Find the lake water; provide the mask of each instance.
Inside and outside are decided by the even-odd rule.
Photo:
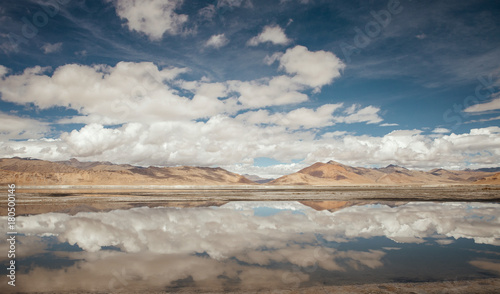
[[[265,289],[305,289],[318,286],[353,285],[376,283],[405,283],[497,279],[500,275],[500,204],[455,202],[447,203],[420,202],[400,203],[367,203],[352,205],[334,202],[251,202],[237,201],[218,206],[187,208],[157,207],[142,207],[104,212],[82,212],[74,214],[52,213],[18,217],[16,291],[106,292],[189,291],[253,291]],[[7,252],[8,245],[4,237],[0,244],[2,252]],[[4,278],[0,291],[12,291]],[[1,228],[6,231],[7,217],[1,217]],[[6,254],[2,254],[2,264],[7,264]],[[2,276],[6,274],[6,266],[2,266]]]

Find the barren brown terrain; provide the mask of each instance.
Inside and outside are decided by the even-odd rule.
[[[141,167],[124,164],[114,164],[107,162],[81,162],[75,159],[64,161],[55,162],[33,159],[11,158],[0,159],[0,184],[6,185],[12,183],[23,186],[72,185],[162,185],[170,186],[183,185],[211,186],[216,185],[254,185],[259,184],[248,178],[261,182],[261,178],[249,175],[247,177],[219,168],[185,166],[167,167]],[[443,185],[464,185],[473,184],[496,185],[500,184],[499,175],[493,171],[471,170],[453,171],[442,169],[436,169],[429,171],[410,170],[403,167],[392,165],[382,168],[373,168],[353,167],[341,164],[333,161],[326,163],[316,163],[299,171],[268,182],[264,180],[265,185],[295,186],[299,185],[318,186],[358,186]]]
[[[255,184],[241,175],[232,173],[220,168],[194,167],[187,166],[175,167],[155,167],[151,166],[146,168],[127,165],[116,165],[105,162],[97,162],[83,163],[74,159],[64,162],[54,162],[32,159],[10,158],[0,160],[0,184],[14,183],[18,185],[228,185]]]
[[[487,185],[500,185],[500,173],[496,173],[496,174],[481,179],[475,182],[476,184]]]
[[[404,185],[436,185],[443,184],[447,185],[466,184],[499,184],[494,180],[486,180],[485,178],[493,175],[493,172],[475,171],[470,170],[458,171],[452,171],[441,169],[435,169],[428,172],[422,171],[410,170],[400,166],[390,165],[384,168],[370,168],[352,167],[338,163],[334,161],[330,161],[327,163],[318,162],[295,173],[281,177],[269,183],[279,185],[337,185],[341,186],[364,185],[387,185],[391,186]]]
[[[347,206],[361,204],[367,201],[403,202],[416,201],[500,201],[499,173],[480,171],[450,171],[438,169],[427,172],[410,170],[396,166],[375,169],[351,167],[334,162],[318,163],[294,173],[260,185],[240,175],[218,168],[188,167],[137,167],[129,165],[118,165],[105,162],[80,162],[74,159],[62,162],[53,162],[31,159],[12,158],[0,160],[1,185],[7,192],[7,184],[16,183],[16,211],[19,215],[52,212],[76,213],[82,211],[103,211],[117,209],[125,209],[138,206],[167,206],[186,207],[224,204],[229,201],[299,201],[317,210],[327,209],[333,211]],[[6,199],[0,199],[0,206],[6,206]],[[0,214],[5,216],[6,210],[2,209]]]

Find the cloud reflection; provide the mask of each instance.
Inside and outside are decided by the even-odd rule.
[[[95,252],[100,250],[102,246],[115,246],[126,252],[149,252],[166,254],[191,253],[206,253],[211,257],[217,259],[228,258],[246,249],[265,248],[284,248],[290,240],[301,243],[317,243],[317,234],[321,234],[327,241],[344,241],[355,238],[369,238],[377,236],[384,236],[396,241],[406,243],[421,243],[427,238],[463,238],[472,239],[477,243],[500,245],[499,204],[485,203],[410,203],[396,207],[378,204],[374,205],[353,206],[332,213],[328,211],[318,211],[297,202],[236,202],[217,207],[192,208],[188,209],[166,208],[150,208],[146,207],[106,212],[83,212],[73,216],[57,213],[51,213],[18,218],[18,229],[26,235],[56,235],[60,241],[76,244],[86,251]],[[262,207],[275,211],[265,217],[255,217],[256,211]]]
[[[138,208],[105,212],[83,212],[72,216],[59,213],[51,213],[17,218],[18,231],[26,236],[19,236],[24,250],[23,258],[38,254],[42,251],[40,244],[44,236],[52,236],[60,242],[79,245],[83,252],[54,252],[53,254],[76,261],[73,265],[62,269],[51,269],[35,266],[25,274],[20,274],[19,280],[31,281],[23,284],[23,291],[73,290],[77,289],[98,290],[125,287],[133,290],[175,287],[176,283],[210,289],[227,289],[237,285],[238,289],[269,288],[296,285],[309,281],[310,273],[318,269],[341,272],[383,267],[383,258],[390,249],[340,250],[334,244],[381,236],[403,243],[421,243],[433,239],[440,245],[450,244],[452,238],[466,238],[478,243],[500,245],[500,225],[497,217],[500,205],[488,203],[410,203],[395,207],[380,204],[348,207],[334,212],[318,211],[297,202],[232,202],[219,207],[189,208]],[[103,250],[110,246],[117,247],[119,251]],[[92,289],[88,289],[90,280]]]

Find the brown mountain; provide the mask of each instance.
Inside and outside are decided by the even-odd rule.
[[[474,171],[470,170],[464,171],[449,171],[442,169],[436,169],[429,172],[411,170],[394,165],[390,165],[384,168],[364,168],[352,167],[333,161],[326,163],[318,162],[295,173],[281,177],[269,183],[271,184],[282,185],[372,185],[426,185],[449,184],[471,184],[478,180],[493,174],[492,172]]]
[[[480,180],[486,177],[490,176],[495,173],[481,170],[483,169],[475,170],[452,171],[441,169],[432,169],[429,173],[445,178],[455,181],[461,181],[472,182]]]
[[[65,161],[53,162],[35,159],[8,158],[0,160],[0,184],[15,183],[19,185],[229,185],[252,184],[256,183],[241,175],[227,171],[221,168],[193,167],[188,166],[174,167],[139,167],[126,164],[119,165],[108,162],[81,162],[75,159]],[[278,178],[268,183],[274,185],[332,185],[336,186],[367,185],[402,185],[477,184],[500,185],[500,173],[477,170],[451,171],[442,169],[435,169],[428,172],[411,170],[398,166],[392,165],[382,168],[370,168],[352,167],[332,161],[325,163],[318,162],[295,173]]]
[[[475,184],[495,185],[500,185],[500,172],[499,172],[492,175],[476,181],[475,180]]]
[[[360,168],[354,168],[340,164],[333,161],[326,163],[318,162],[295,173],[282,177],[270,182],[271,184],[288,185],[327,185],[333,183],[337,185],[345,185],[362,184],[367,183],[368,179],[364,174],[369,173],[370,169]]]
[[[251,184],[255,183],[238,174],[227,171],[221,168],[193,167],[186,166],[176,167],[155,167],[151,166],[146,168],[127,165],[116,165],[105,162],[80,162],[75,159],[63,162],[54,162],[32,159],[12,158],[0,159],[0,184],[14,183],[20,185],[232,185]]]
[[[256,183],[263,184],[267,183],[275,179],[269,178],[263,178],[257,175],[244,174],[243,176],[252,181]]]
[[[0,159],[0,170],[7,171],[19,172],[24,173],[44,173],[48,172],[69,173],[74,173],[79,171],[79,169],[71,166],[67,166],[56,162],[45,161],[36,159],[27,158],[23,159],[16,157],[12,158]]]

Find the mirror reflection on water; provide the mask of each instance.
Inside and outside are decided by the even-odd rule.
[[[16,291],[32,292],[37,291],[104,291],[165,291],[190,290],[225,291],[272,289],[298,289],[322,285],[342,285],[372,283],[452,281],[496,278],[500,277],[500,204],[455,202],[449,203],[416,202],[404,203],[378,203],[310,202],[230,202],[220,206],[185,208],[159,207],[142,207],[104,212],[80,212],[75,214],[51,213],[18,217],[18,266]],[[3,240],[0,246],[7,252],[7,243]],[[0,225],[5,226],[7,222],[4,216]],[[7,289],[5,284],[0,289]]]

